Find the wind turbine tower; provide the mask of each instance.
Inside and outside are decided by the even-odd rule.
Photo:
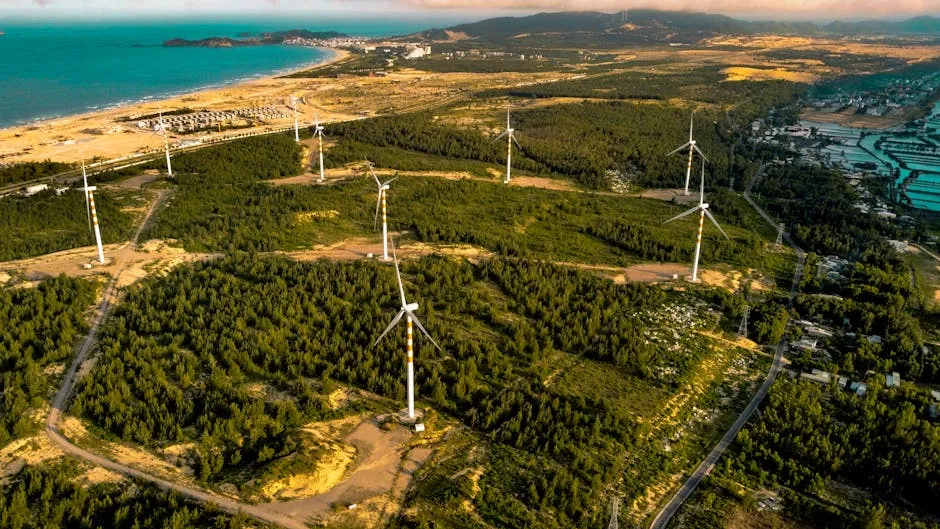
[[[679,152],[688,147],[689,151],[688,157],[687,172],[684,188],[684,195],[689,195],[689,187],[692,163],[694,153],[696,152],[707,162],[707,158],[697,146],[697,142],[693,139],[694,111],[690,120],[689,141],[668,154],[667,156],[670,156]]]
[[[407,415],[409,420],[415,420],[414,403],[414,375],[413,358],[414,354],[413,343],[413,325],[417,325],[419,329],[440,352],[440,346],[434,341],[415,314],[419,305],[415,303],[407,303],[405,296],[400,271],[398,264],[397,257],[394,253],[394,244],[392,248],[397,281],[401,303],[401,309],[373,345],[373,347],[379,343],[391,329],[397,325],[404,315],[406,319],[407,386]]]
[[[295,142],[299,142],[299,132],[297,112],[296,101],[296,97],[292,95],[291,98],[291,107],[293,111],[294,122],[295,136]]]
[[[91,213],[89,201],[87,191],[85,195],[86,209],[86,214],[89,225],[89,229],[92,229]],[[84,159],[82,159],[83,189],[88,187],[86,168]]]
[[[319,166],[320,176],[318,181],[321,183],[325,180],[324,174],[323,153],[323,147],[322,145],[324,128],[317,119],[319,118],[315,116],[315,126],[314,135],[318,138],[319,158]]]
[[[515,137],[514,130],[511,126],[510,119],[510,111],[507,107],[506,130],[494,139],[494,142],[506,135],[507,139],[507,151],[506,174],[506,178],[504,183],[509,184],[511,180],[511,161],[512,145],[514,141],[519,149],[521,147]]]
[[[378,216],[381,208],[382,224],[383,260],[389,261],[388,250],[387,210],[386,200],[387,192],[390,188],[390,183],[398,178],[396,177],[391,179],[383,183],[378,179],[371,162],[369,168],[378,188],[378,196],[374,224],[374,228],[377,227]]]
[[[165,144],[165,153],[168,176],[171,177],[173,176],[170,159],[170,155],[168,143],[168,139],[166,129],[162,119],[162,112],[160,112],[159,121]]]
[[[87,176],[85,172],[84,161],[83,162],[83,181],[84,185],[83,189],[85,193],[86,204],[86,208],[90,216],[96,240],[99,263],[101,264],[105,264],[105,262],[99,225],[96,210],[93,193],[97,188],[94,186],[88,186],[87,181]]]
[[[702,236],[704,224],[704,220],[706,216],[718,229],[726,239],[730,239],[718,223],[709,210],[709,205],[704,202],[704,170],[705,162],[703,158],[702,167],[700,189],[700,200],[698,205],[666,221],[668,223],[699,211],[700,215],[698,226],[691,281],[698,282],[698,266],[700,257]]]

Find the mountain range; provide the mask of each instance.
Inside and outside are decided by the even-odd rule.
[[[668,38],[681,41],[715,35],[738,34],[789,34],[812,35],[832,34],[836,35],[855,34],[904,35],[917,34],[940,35],[940,17],[922,16],[902,21],[875,20],[855,22],[837,22],[821,25],[809,22],[767,21],[746,21],[722,15],[685,11],[666,11],[646,9],[635,9],[611,14],[594,11],[543,13],[522,17],[502,17],[421,32],[412,36],[435,40],[453,40],[455,36],[488,40],[519,38],[551,33],[579,33],[618,36],[634,41],[639,36],[654,40]]]

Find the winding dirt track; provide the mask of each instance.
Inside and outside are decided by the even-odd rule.
[[[290,529],[307,529],[307,525],[288,516],[266,510],[261,507],[242,503],[199,489],[170,482],[91,452],[72,443],[61,434],[59,426],[66,409],[72,392],[79,379],[77,375],[78,369],[87,359],[97,339],[98,329],[112,307],[118,300],[117,284],[126,262],[117,263],[118,269],[107,284],[89,331],[63,378],[62,385],[53,399],[50,412],[46,419],[45,432],[50,441],[65,453],[127,476],[150,482],[164,489],[175,491],[189,498],[205,503],[214,505],[223,510],[234,513],[242,513],[264,522],[278,525]],[[137,248],[139,238],[152,215],[167,194],[158,192],[157,199],[152,203],[144,216],[131,244]]]

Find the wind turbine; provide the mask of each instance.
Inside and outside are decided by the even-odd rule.
[[[94,199],[93,193],[97,188],[94,186],[88,186],[84,163],[82,161],[83,176],[83,180],[86,203],[86,208],[89,214],[93,227],[96,240],[98,257],[100,264],[105,264],[101,237]]]
[[[684,189],[684,194],[688,196],[692,162],[694,152],[698,152],[702,157],[705,162],[708,162],[707,158],[697,146],[697,142],[693,138],[694,111],[690,120],[689,141],[668,154],[667,156],[670,156],[679,152],[687,147],[689,148],[689,154],[687,168],[687,172]]]
[[[407,410],[409,419],[414,419],[414,379],[413,356],[413,322],[440,352],[440,346],[436,343],[414,313],[418,310],[418,303],[408,303],[405,297],[397,256],[394,252],[394,245],[392,245],[396,275],[401,304],[401,309],[373,345],[373,347],[377,345],[393,327],[397,325],[404,315],[406,319],[407,363]]]
[[[161,129],[165,143],[165,153],[168,176],[171,177],[173,176],[170,160],[170,155],[167,135],[166,128],[163,122],[162,117],[162,110],[159,114],[159,128]]]
[[[704,220],[706,215],[726,239],[730,239],[718,223],[709,210],[709,205],[704,202],[704,179],[705,161],[703,158],[702,167],[700,189],[700,200],[698,205],[666,221],[665,224],[699,211],[700,213],[694,257],[692,273],[692,282],[698,281],[697,275],[700,255]]]
[[[320,123],[316,114],[315,115],[315,123],[314,136],[318,138],[319,156],[319,166],[320,176],[318,182],[322,183],[325,179],[324,175],[323,154],[323,150],[322,146],[323,136],[324,127]]]
[[[377,222],[380,208],[381,209],[382,219],[383,261],[389,260],[388,253],[387,209],[386,198],[387,192],[390,188],[390,183],[398,178],[396,177],[391,179],[383,183],[377,177],[372,164],[370,162],[369,168],[378,188],[378,196],[374,224],[374,230],[377,226]]]
[[[294,122],[295,136],[295,142],[299,142],[299,133],[297,113],[296,102],[296,97],[292,95],[290,100],[291,102],[291,107],[293,111]]]
[[[510,183],[511,177],[511,160],[512,144],[514,141],[521,150],[521,146],[515,138],[514,134],[514,130],[511,126],[510,121],[510,110],[507,108],[506,130],[497,137],[493,139],[491,143],[496,141],[505,136],[507,137],[507,151],[506,174],[506,178],[504,182],[506,184]]]

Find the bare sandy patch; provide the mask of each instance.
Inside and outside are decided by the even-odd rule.
[[[75,481],[86,487],[104,483],[117,483],[123,481],[123,476],[119,474],[102,467],[94,467],[75,478]]]
[[[4,469],[2,473],[6,473],[6,469],[12,465],[23,464],[34,465],[61,456],[62,452],[56,447],[52,443],[44,434],[40,434],[33,436],[14,440],[0,450],[0,468]]]
[[[317,461],[315,470],[308,473],[297,474],[265,484],[262,488],[261,495],[269,501],[276,500],[282,501],[307,497],[327,492],[340,483],[349,467],[353,464],[356,454],[356,448],[336,443],[331,443],[327,445],[319,445],[318,450],[325,452]]]
[[[817,80],[819,76],[807,71],[798,72],[780,68],[766,69],[747,67],[740,67],[736,66],[723,69],[719,72],[726,75],[728,81],[756,80],[756,81],[773,80],[782,80],[803,83],[811,83]]]

